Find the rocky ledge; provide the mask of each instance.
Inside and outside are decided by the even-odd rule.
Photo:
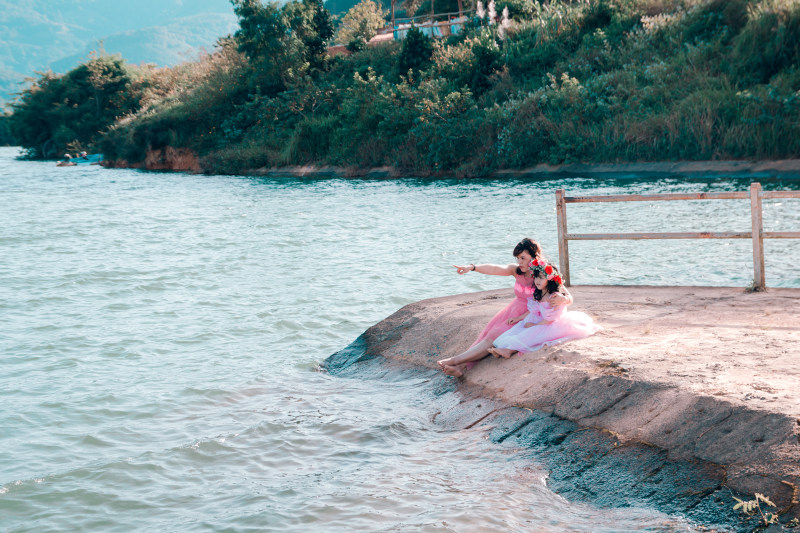
[[[432,387],[457,392],[458,402],[446,403],[433,418],[452,427],[485,426],[492,440],[533,447],[550,471],[549,486],[566,497],[592,501],[601,505],[647,505],[731,530],[752,530],[756,521],[742,522],[732,508],[734,494],[751,499],[756,491],[772,498],[784,524],[800,516],[800,341],[800,289],[774,289],[758,293],[735,288],[582,286],[571,288],[578,308],[593,316],[605,329],[595,336],[505,360],[486,358],[459,380],[437,376]],[[392,365],[438,375],[436,360],[466,350],[486,322],[512,298],[510,289],[429,299],[408,305],[366,331],[352,345],[327,359],[325,366],[332,373],[354,372],[359,368]]]

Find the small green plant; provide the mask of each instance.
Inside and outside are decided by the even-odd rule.
[[[746,501],[733,497],[737,502],[732,509],[737,510],[741,510],[741,512],[749,517],[758,515],[764,526],[778,522],[778,513],[766,511],[762,509],[760,504],[763,503],[773,508],[777,506],[767,497],[759,493],[755,493],[755,499]]]
[[[766,290],[763,288],[753,279],[748,286],[745,287],[745,292],[749,293],[758,292],[762,292]]]

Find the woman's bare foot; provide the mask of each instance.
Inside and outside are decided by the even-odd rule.
[[[507,359],[511,357],[515,352],[516,354],[516,350],[507,349],[501,348],[496,348],[495,346],[493,353],[495,356],[499,356]]]
[[[453,358],[449,358],[437,361],[437,364],[444,370],[445,365],[446,366],[453,366]]]
[[[443,372],[448,375],[459,378],[463,376],[463,373],[459,366],[447,365],[443,365],[442,368]]]
[[[496,358],[500,357],[500,355],[497,351],[497,349],[493,346],[489,348],[488,349],[487,351]]]

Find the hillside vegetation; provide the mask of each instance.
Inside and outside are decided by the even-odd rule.
[[[623,0],[531,2],[527,0],[497,0],[497,17],[507,7],[508,23],[476,17],[464,32],[435,42],[412,30],[404,41],[366,48],[347,57],[327,57],[324,47],[334,34],[330,16],[319,0],[295,0],[284,5],[233,0],[240,27],[232,38],[221,41],[218,50],[196,62],[169,69],[155,69],[129,76],[118,120],[96,125],[102,133],[84,137],[74,128],[76,143],[95,143],[107,158],[141,162],[148,150],[170,146],[194,149],[208,172],[236,173],[264,166],[327,164],[366,167],[391,165],[413,172],[449,172],[479,176],[496,168],[524,168],[538,163],[781,158],[800,156],[800,3],[796,0]],[[11,118],[12,131],[35,156],[45,155],[19,133],[30,126],[24,114],[44,89],[41,81],[24,95]]]

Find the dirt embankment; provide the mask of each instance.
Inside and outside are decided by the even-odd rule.
[[[193,150],[186,148],[174,148],[169,146],[164,148],[147,150],[145,161],[132,163],[125,160],[107,160],[102,165],[112,168],[133,168],[151,170],[181,171],[199,173],[203,171],[200,161],[197,155]]]
[[[720,176],[750,179],[769,177],[780,177],[792,179],[800,179],[800,159],[768,161],[694,161],[672,162],[613,163],[579,163],[556,165],[543,164],[524,169],[501,169],[481,177],[498,178],[532,178],[544,179],[560,177],[595,177],[599,178],[656,177],[699,177]],[[364,168],[307,165],[279,168],[266,167],[245,172],[248,174],[276,177],[284,176],[320,178],[329,177],[354,178],[393,178],[411,175],[422,177],[475,177],[468,174],[449,172],[406,172],[393,167]]]

